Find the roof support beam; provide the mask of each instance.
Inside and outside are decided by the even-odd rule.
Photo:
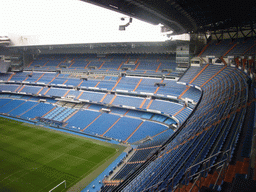
[[[222,39],[223,41],[223,30],[219,36],[218,32],[217,34],[215,30],[214,33],[213,33],[218,41],[219,43]]]

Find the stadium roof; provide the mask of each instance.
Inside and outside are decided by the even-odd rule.
[[[239,27],[248,25],[255,28],[256,18],[256,4],[251,1],[238,1],[210,0],[206,1],[198,0],[81,0],[95,4],[130,15],[131,16],[136,17],[154,24],[162,23],[174,30],[174,33],[179,34],[186,32],[208,31],[213,31],[221,29],[225,29],[233,27]]]
[[[111,54],[115,53],[126,54],[134,53],[143,54],[172,54],[176,52],[176,45],[182,46],[188,44],[188,41],[176,40],[177,41],[154,42],[136,42],[114,43],[94,43],[72,44],[60,44],[44,45],[22,46],[18,46],[0,47],[0,53],[5,55],[18,54],[25,52],[32,54],[82,54],[86,53],[99,54]]]

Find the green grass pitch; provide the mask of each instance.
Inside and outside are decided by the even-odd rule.
[[[63,180],[67,180],[67,188],[72,186],[102,164],[104,162],[111,157],[116,154],[116,149],[112,147],[101,145],[80,137],[44,129],[26,126],[21,122],[14,121],[9,119],[0,118],[0,191],[20,191],[33,192],[48,191],[54,187]],[[54,192],[63,190],[64,186],[63,186],[54,190]]]

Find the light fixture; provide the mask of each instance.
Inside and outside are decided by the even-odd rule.
[[[130,16],[129,22],[127,24],[123,25],[119,25],[119,29],[120,31],[124,31],[126,28],[127,27],[131,24],[129,23],[132,23],[132,19]],[[126,19],[123,17],[120,19],[123,21]]]

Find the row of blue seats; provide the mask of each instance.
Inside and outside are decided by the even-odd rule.
[[[107,132],[105,136],[117,139],[126,140],[139,125],[142,121],[137,119],[133,119],[125,117],[120,118],[120,116],[109,114],[96,112],[92,111],[80,111],[68,120],[68,127],[74,127],[81,128],[81,130],[90,124],[91,124],[85,131],[94,134],[103,134],[107,129],[113,125],[112,129]],[[76,109],[61,107],[56,107],[53,111],[53,107],[51,104],[47,104],[28,101],[24,100],[3,99],[4,98],[0,100],[0,113],[7,113],[13,116],[21,116],[21,118],[32,119],[36,117],[40,117],[47,113],[48,111],[52,110],[51,112],[47,114],[44,118],[53,120],[58,121],[62,121],[73,113]],[[132,143],[141,139],[147,136],[153,136],[165,130],[167,128],[164,126],[156,123],[150,122],[144,122],[138,130],[128,141]],[[91,123],[99,116],[101,116],[92,124]],[[129,123],[129,129],[126,128]],[[114,126],[114,124],[118,119],[118,121]]]
[[[233,87],[237,87],[235,86],[238,84],[237,88],[239,90],[243,89],[242,88],[240,84],[240,80],[241,81],[245,84],[247,83],[243,80],[245,79],[238,79],[238,83],[237,82],[236,85],[233,81]],[[222,132],[222,137],[218,137],[223,139],[220,139],[221,142],[221,140],[225,141],[224,137],[225,138],[227,137],[227,133],[230,128],[230,124],[231,125],[230,123],[228,127],[227,125],[227,131],[223,133]],[[231,80],[232,82],[234,78],[235,79],[239,77],[239,74],[235,76],[232,74],[231,73],[233,72],[228,69],[226,69],[230,71],[228,73],[228,74],[232,76]],[[217,146],[216,144],[215,151],[215,153],[224,145],[219,142]],[[237,136],[235,137],[235,135],[230,137],[229,136],[229,144],[226,149],[229,149],[231,142],[232,144],[232,139],[230,139],[231,138],[236,138],[236,139],[237,141]],[[241,126],[241,122],[240,124],[237,128],[235,125],[234,130],[237,130],[239,132]],[[243,112],[239,115],[237,115],[242,117],[243,120],[243,116],[245,112],[243,108]],[[212,159],[212,164],[216,159],[216,157]],[[241,94],[238,94],[240,95],[236,98],[239,99],[240,99]],[[233,103],[232,100],[230,100],[228,101],[232,104]],[[232,146],[232,151],[234,150],[234,146]],[[231,116],[230,119],[235,120],[233,119],[231,118],[235,118]],[[226,108],[227,104],[224,108],[226,110],[227,110]],[[230,82],[227,82],[227,84],[230,84]],[[227,98],[231,95],[227,96],[225,97]],[[243,104],[245,103],[241,103],[241,105]],[[243,94],[246,95],[246,94],[247,93]],[[222,77],[224,77],[223,75]],[[239,91],[238,93],[240,93]],[[232,98],[234,98],[233,96]],[[227,140],[226,142],[228,142]]]
[[[123,168],[116,174],[115,175],[113,178],[115,180],[119,180],[124,179],[134,172],[136,168],[137,167],[142,163],[134,163],[132,164],[126,164],[124,168]]]
[[[75,111],[75,109],[62,107],[56,107],[54,110],[47,114],[44,118],[51,119],[57,121],[62,121],[70,115]]]
[[[10,94],[2,93],[1,95],[0,93],[0,98],[4,98],[17,99],[27,100],[28,102],[28,100],[31,101],[40,101],[38,100],[42,99],[46,100],[47,103],[56,103],[56,100],[51,98],[34,97],[32,96],[26,95]]]
[[[234,42],[232,42],[229,40],[224,40],[220,42],[214,41],[213,40],[207,48],[202,55],[203,56],[211,55],[215,55],[215,56],[219,57],[225,54],[227,51],[228,50],[234,45]]]
[[[172,114],[173,115],[180,110],[183,106],[179,104],[171,102],[160,100],[154,100],[149,108],[150,109],[158,110],[164,112],[168,114]],[[117,95],[115,99],[112,104],[116,105],[120,105],[133,106],[139,108],[141,104],[144,99],[139,97]],[[98,93],[86,91],[84,91],[82,95],[81,94],[80,99],[89,100],[93,101],[98,102],[102,99],[105,94],[103,93]],[[66,94],[67,90],[58,88],[52,88],[46,93],[44,92],[48,90],[45,87],[39,94],[43,94],[51,96],[57,96],[62,97]],[[114,97],[114,95],[107,95],[107,96],[103,101],[103,103],[110,103],[111,101]],[[77,97],[81,92],[73,90],[69,92],[69,95],[74,95]],[[35,88],[36,87],[36,90],[31,93],[35,93],[41,89],[38,87],[34,86],[32,87],[31,85],[31,89]],[[12,89],[16,89],[17,87],[16,86]],[[146,107],[145,103],[143,107]]]
[[[116,180],[119,179],[124,179],[130,175],[136,170],[134,169],[143,163],[143,161],[144,161],[153,154],[156,150],[160,148],[160,144],[161,145],[174,133],[172,129],[166,129],[165,132],[154,137],[152,138],[151,136],[151,140],[145,142],[139,145],[137,149],[134,153],[132,157],[129,159],[127,164],[124,164],[122,168],[114,175],[112,179]],[[101,191],[107,191],[107,189],[105,188]]]
[[[175,55],[171,55],[167,56],[157,55],[153,57],[149,56],[139,55],[133,56],[135,55],[121,55],[123,56],[110,55],[109,54],[107,58],[97,58],[97,56],[93,55],[82,55],[78,56],[74,55],[61,55],[53,57],[46,56],[42,57],[40,56],[32,62],[29,68],[35,67],[38,65],[42,67],[43,65],[45,68],[50,67],[55,67],[59,66],[64,65],[71,68],[72,67],[78,67],[85,68],[85,66],[89,67],[92,66],[108,68],[112,68],[110,66],[115,64],[115,68],[117,69],[120,65],[125,66],[129,64],[128,61],[133,61],[137,63],[135,64],[140,64],[138,67],[149,70],[156,70],[160,63],[162,67],[160,68],[167,68],[171,66],[172,65],[176,66],[175,59]],[[147,64],[150,63],[151,65]],[[154,66],[153,68],[151,67]]]
[[[130,143],[140,140],[148,136],[153,136],[165,130],[167,127],[160,124],[146,121],[142,123],[142,120],[136,119],[132,119],[128,117],[121,117],[117,115],[103,113],[92,111],[83,110],[85,111],[79,111],[67,121],[68,125],[66,126],[72,128],[77,128],[78,130],[82,130],[87,133],[103,135],[107,137],[118,139],[125,141],[140,124],[142,125],[139,128],[134,134],[128,141]],[[108,129],[111,127],[110,131]],[[129,125],[129,127],[126,126]]]
[[[235,69],[226,68],[218,76],[212,79],[209,83],[204,86],[205,90],[205,94],[199,106],[202,105],[201,111],[197,110],[190,120],[189,119],[186,125],[175,139],[167,146],[165,150],[161,152],[158,159],[152,163],[124,189],[129,191],[145,189],[158,183],[157,188],[159,190],[166,188],[169,183],[169,179],[173,179],[174,186],[178,184],[182,178],[186,169],[193,164],[199,162],[205,158],[205,157],[213,155],[219,152],[225,144],[225,150],[230,149],[234,150],[241,126],[241,122],[237,122],[231,129],[232,122],[234,121],[235,114],[231,115],[228,119],[224,119],[218,124],[214,125],[213,122],[217,122],[219,118],[225,117],[236,109],[243,105],[246,100],[246,88],[244,93],[240,93],[242,88],[246,87],[246,76]],[[205,81],[215,74],[206,75],[202,72],[202,76]],[[238,114],[243,118],[246,110],[244,109]],[[185,143],[174,150],[175,147],[181,143]],[[216,158],[212,158],[211,165],[215,162]],[[203,81],[198,81],[199,85],[203,83]],[[236,101],[243,101],[237,105]],[[193,171],[196,172],[198,168],[197,166]],[[208,130],[203,130],[209,126]],[[215,72],[219,70],[218,66]],[[210,99],[212,102],[208,103]],[[137,184],[139,180],[140,185]]]
[[[214,55],[218,57],[222,56],[230,49],[234,46],[235,46],[232,50],[231,49],[227,55],[228,56],[230,56],[243,55],[248,49],[249,48],[255,44],[255,42],[254,38],[250,38],[246,40],[243,38],[238,39],[233,41],[229,40],[222,40],[221,42],[213,41],[210,44],[201,56]],[[236,46],[234,45],[237,44]]]
[[[23,81],[25,80],[29,82],[35,82],[55,85],[78,86],[87,88],[90,87],[96,87],[100,89],[112,90],[116,83],[115,81],[101,80],[103,81],[93,80],[83,81],[79,79],[73,78],[69,78],[67,74],[60,74],[60,75],[53,73],[32,73],[32,77],[28,77],[29,73],[24,72],[22,73],[18,73],[13,76],[11,80],[16,81]],[[131,91],[136,90],[137,92],[141,92],[152,93],[156,92],[157,87],[154,86],[155,83],[159,83],[160,79],[139,78],[123,77],[114,89],[115,90],[122,90]],[[178,84],[174,81],[170,80],[166,80],[162,81],[167,85],[164,87],[159,87],[157,94],[164,96],[172,95],[178,97],[186,88],[186,86],[182,84]],[[188,91],[183,97],[187,97],[197,102],[201,96],[201,92],[192,86]],[[40,89],[36,86],[30,87],[26,84],[24,92],[30,92],[36,94]],[[36,89],[38,90],[33,90],[33,88]],[[40,93],[43,94],[43,92]]]
[[[186,72],[184,76],[181,77],[179,81],[182,82],[186,82],[188,83],[199,73],[202,68],[200,67],[198,67],[190,66],[189,71]]]
[[[1,104],[0,112],[2,113],[9,114],[13,116],[16,116],[27,119],[34,119],[34,118],[43,116],[46,113],[54,107],[50,104],[41,103],[29,101],[20,100],[6,99],[1,99],[0,106]]]
[[[181,124],[184,122],[192,111],[192,109],[188,108],[184,108],[180,113],[175,116],[177,118]]]
[[[36,69],[34,70],[45,71],[50,70],[54,71],[58,68],[64,66],[70,70],[86,69],[88,70],[92,69],[89,67],[96,67],[97,70],[101,70],[105,71],[110,69],[113,70],[117,71],[118,69],[122,69],[123,67],[127,67],[129,72],[129,70],[133,70],[132,71],[136,70],[136,72],[145,72],[145,70],[151,72],[161,72],[161,70],[166,69],[174,71],[176,70],[177,65],[175,61],[170,62],[166,63],[156,62],[154,66],[152,63],[147,61],[145,64],[138,62],[135,64],[130,65],[128,64],[123,64],[125,61],[104,62],[90,61],[75,61],[71,63],[64,63],[58,64],[60,63],[59,61],[55,62],[48,62],[46,61],[38,63],[39,62],[35,61],[34,62],[31,66],[24,68],[28,70]]]
[[[27,77],[28,73],[24,72],[22,73],[18,73],[13,76],[11,80],[16,81],[23,81],[25,80],[29,82],[35,82],[48,84],[49,83],[55,85],[60,85],[64,84],[67,86],[76,86],[80,85],[80,87],[93,87],[97,86],[98,88],[103,89],[111,90],[115,86],[116,82],[115,81],[101,80],[103,81],[94,80],[82,81],[79,79],[73,78],[69,78],[61,73],[60,75],[53,73],[33,73],[32,77]],[[140,78],[123,77],[115,88],[114,90],[122,89],[123,90],[132,91],[136,89],[137,92],[141,92],[154,93],[157,87],[154,86],[155,83],[160,83],[161,79],[150,79],[146,78],[138,79]],[[174,96],[178,96],[186,89],[186,85],[178,84],[174,81],[170,80],[166,80],[162,81],[167,85],[164,87],[160,87],[157,94],[161,94],[166,95],[170,94]],[[200,90],[197,94],[200,95]],[[195,89],[194,87],[190,90]],[[139,82],[139,86],[137,86],[138,84]]]

